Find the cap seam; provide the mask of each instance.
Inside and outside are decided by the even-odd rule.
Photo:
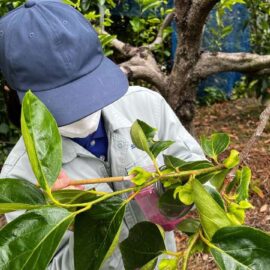
[[[42,17],[47,24],[51,30],[55,35],[57,39],[57,47],[60,48],[60,52],[63,47],[63,42],[61,40],[60,36],[56,30],[55,29],[50,23],[47,19],[39,9],[42,9],[42,6],[37,6],[40,8],[36,10]],[[64,52],[63,50],[63,57],[64,63],[68,65],[69,66],[69,70],[71,70],[69,58]],[[49,3],[49,2],[50,1],[46,2]]]
[[[59,88],[74,82],[75,81],[76,81],[93,72],[100,66],[103,61],[104,57],[105,58],[103,54],[102,57],[102,58],[100,62],[96,68],[85,74],[84,74],[81,76],[73,80],[61,85],[56,86],[52,88],[48,89],[36,90],[35,88],[35,92],[43,92],[52,90],[56,88]],[[23,90],[14,88],[16,89],[13,90],[17,90],[16,91],[25,93],[27,90],[28,89]]]

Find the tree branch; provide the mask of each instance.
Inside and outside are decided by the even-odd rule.
[[[121,69],[125,72],[130,79],[142,79],[148,82],[156,87],[163,96],[167,85],[167,77],[161,70],[150,50],[145,48],[139,48],[139,52],[129,60],[125,62],[120,64]]]
[[[163,42],[163,32],[166,27],[168,27],[174,18],[175,16],[175,12],[174,12],[167,14],[167,15],[164,20],[159,30],[156,38],[151,44],[144,46],[151,50],[153,50],[157,45],[161,45]]]
[[[116,38],[114,38],[111,43],[112,46],[117,50],[124,56],[128,57],[132,57],[138,52],[138,48],[131,45],[127,43],[125,43]],[[104,34],[111,35],[108,32],[104,31],[101,33]]]
[[[236,172],[239,167],[240,164],[244,162],[248,157],[251,150],[254,146],[254,145],[260,137],[262,134],[269,120],[270,116],[270,105],[268,105],[261,114],[260,116],[260,120],[254,132],[249,140],[246,144],[239,157],[240,161],[238,166],[231,170],[224,182],[224,184],[222,188],[222,192],[225,192],[226,188],[230,182],[232,182],[234,178]]]
[[[262,73],[268,71],[269,73],[270,63],[270,55],[261,55],[249,53],[226,53],[220,52],[216,53],[204,52],[201,56],[194,70],[194,74],[200,78],[205,78],[210,75],[221,72],[232,71],[236,71],[246,73],[258,73],[263,72]]]
[[[207,18],[209,14],[213,8],[220,0],[194,0],[192,4],[188,18],[189,24],[192,30],[196,32],[199,31],[198,26],[197,28],[193,28],[194,24],[196,24],[202,26],[204,25]]]

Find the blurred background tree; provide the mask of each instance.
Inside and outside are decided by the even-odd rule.
[[[261,97],[264,102],[268,99],[270,83],[268,76],[270,69],[270,56],[261,57],[261,55],[270,55],[270,4],[268,0],[193,0],[176,0],[174,6],[173,1],[159,0],[64,0],[69,4],[81,11],[88,20],[95,26],[103,46],[105,54],[117,62],[126,73],[131,83],[144,85],[160,92],[168,101],[186,127],[192,130],[192,121],[194,116],[196,101],[207,105],[229,98],[232,92],[233,97],[240,97],[254,95]],[[0,101],[0,163],[5,159],[6,155],[18,137],[20,132],[8,121],[4,106],[3,95],[1,90]],[[0,16],[26,1],[13,1],[1,0],[0,5]],[[243,39],[248,45],[242,53],[238,53],[241,49],[239,38],[235,33],[243,33]],[[224,45],[228,41],[235,45],[233,49],[228,51]],[[223,74],[229,71],[244,72],[245,76],[239,73]],[[1,88],[5,85],[2,79]],[[225,86],[220,85],[221,80]],[[196,98],[198,92],[200,98]],[[222,75],[212,75],[217,73]],[[239,80],[235,85],[235,80]]]

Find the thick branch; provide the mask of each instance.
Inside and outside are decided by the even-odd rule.
[[[144,47],[150,48],[148,49],[153,50],[157,45],[161,45],[163,42],[163,32],[166,27],[168,27],[174,18],[175,14],[174,12],[168,14],[167,15],[164,20],[158,32],[156,39],[150,44]]]
[[[209,14],[213,8],[220,0],[194,0],[192,4],[192,6],[188,15],[188,25],[194,34],[202,31],[203,27],[204,26]]]
[[[167,77],[160,69],[154,57],[150,51],[148,49],[144,48],[140,48],[140,52],[130,59],[130,60],[120,64],[121,69],[125,72],[130,79],[142,79],[154,85],[159,91],[162,95],[164,94],[167,84]]]
[[[125,43],[121,41],[116,38],[114,38],[111,43],[112,46],[117,50],[124,56],[128,57],[132,57],[138,52],[138,48],[131,45],[127,43]],[[104,34],[110,35],[105,31],[101,32]]]
[[[236,71],[246,73],[260,73],[263,69],[265,73],[270,67],[270,55],[261,55],[249,53],[225,53],[221,52],[215,53],[206,52],[201,55],[199,60],[195,68],[194,73],[196,75],[200,78],[205,78],[210,75],[221,72]]]

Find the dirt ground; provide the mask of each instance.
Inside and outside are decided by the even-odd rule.
[[[215,132],[225,132],[231,135],[232,148],[241,151],[253,133],[259,120],[259,115],[264,109],[256,99],[242,99],[214,105],[210,107],[202,107],[198,108],[195,120],[196,137],[198,138],[202,135],[209,135]],[[250,166],[253,174],[252,179],[252,188],[256,191],[258,186],[263,193],[251,191],[250,196],[254,209],[248,211],[247,216],[246,223],[255,227],[270,231],[270,171],[270,121],[264,132],[252,149],[247,160],[245,160],[246,165]],[[206,254],[200,254],[192,257],[189,264],[188,270],[212,270],[217,269],[211,257]],[[186,239],[185,235],[176,232],[178,248],[181,249],[185,246]]]

